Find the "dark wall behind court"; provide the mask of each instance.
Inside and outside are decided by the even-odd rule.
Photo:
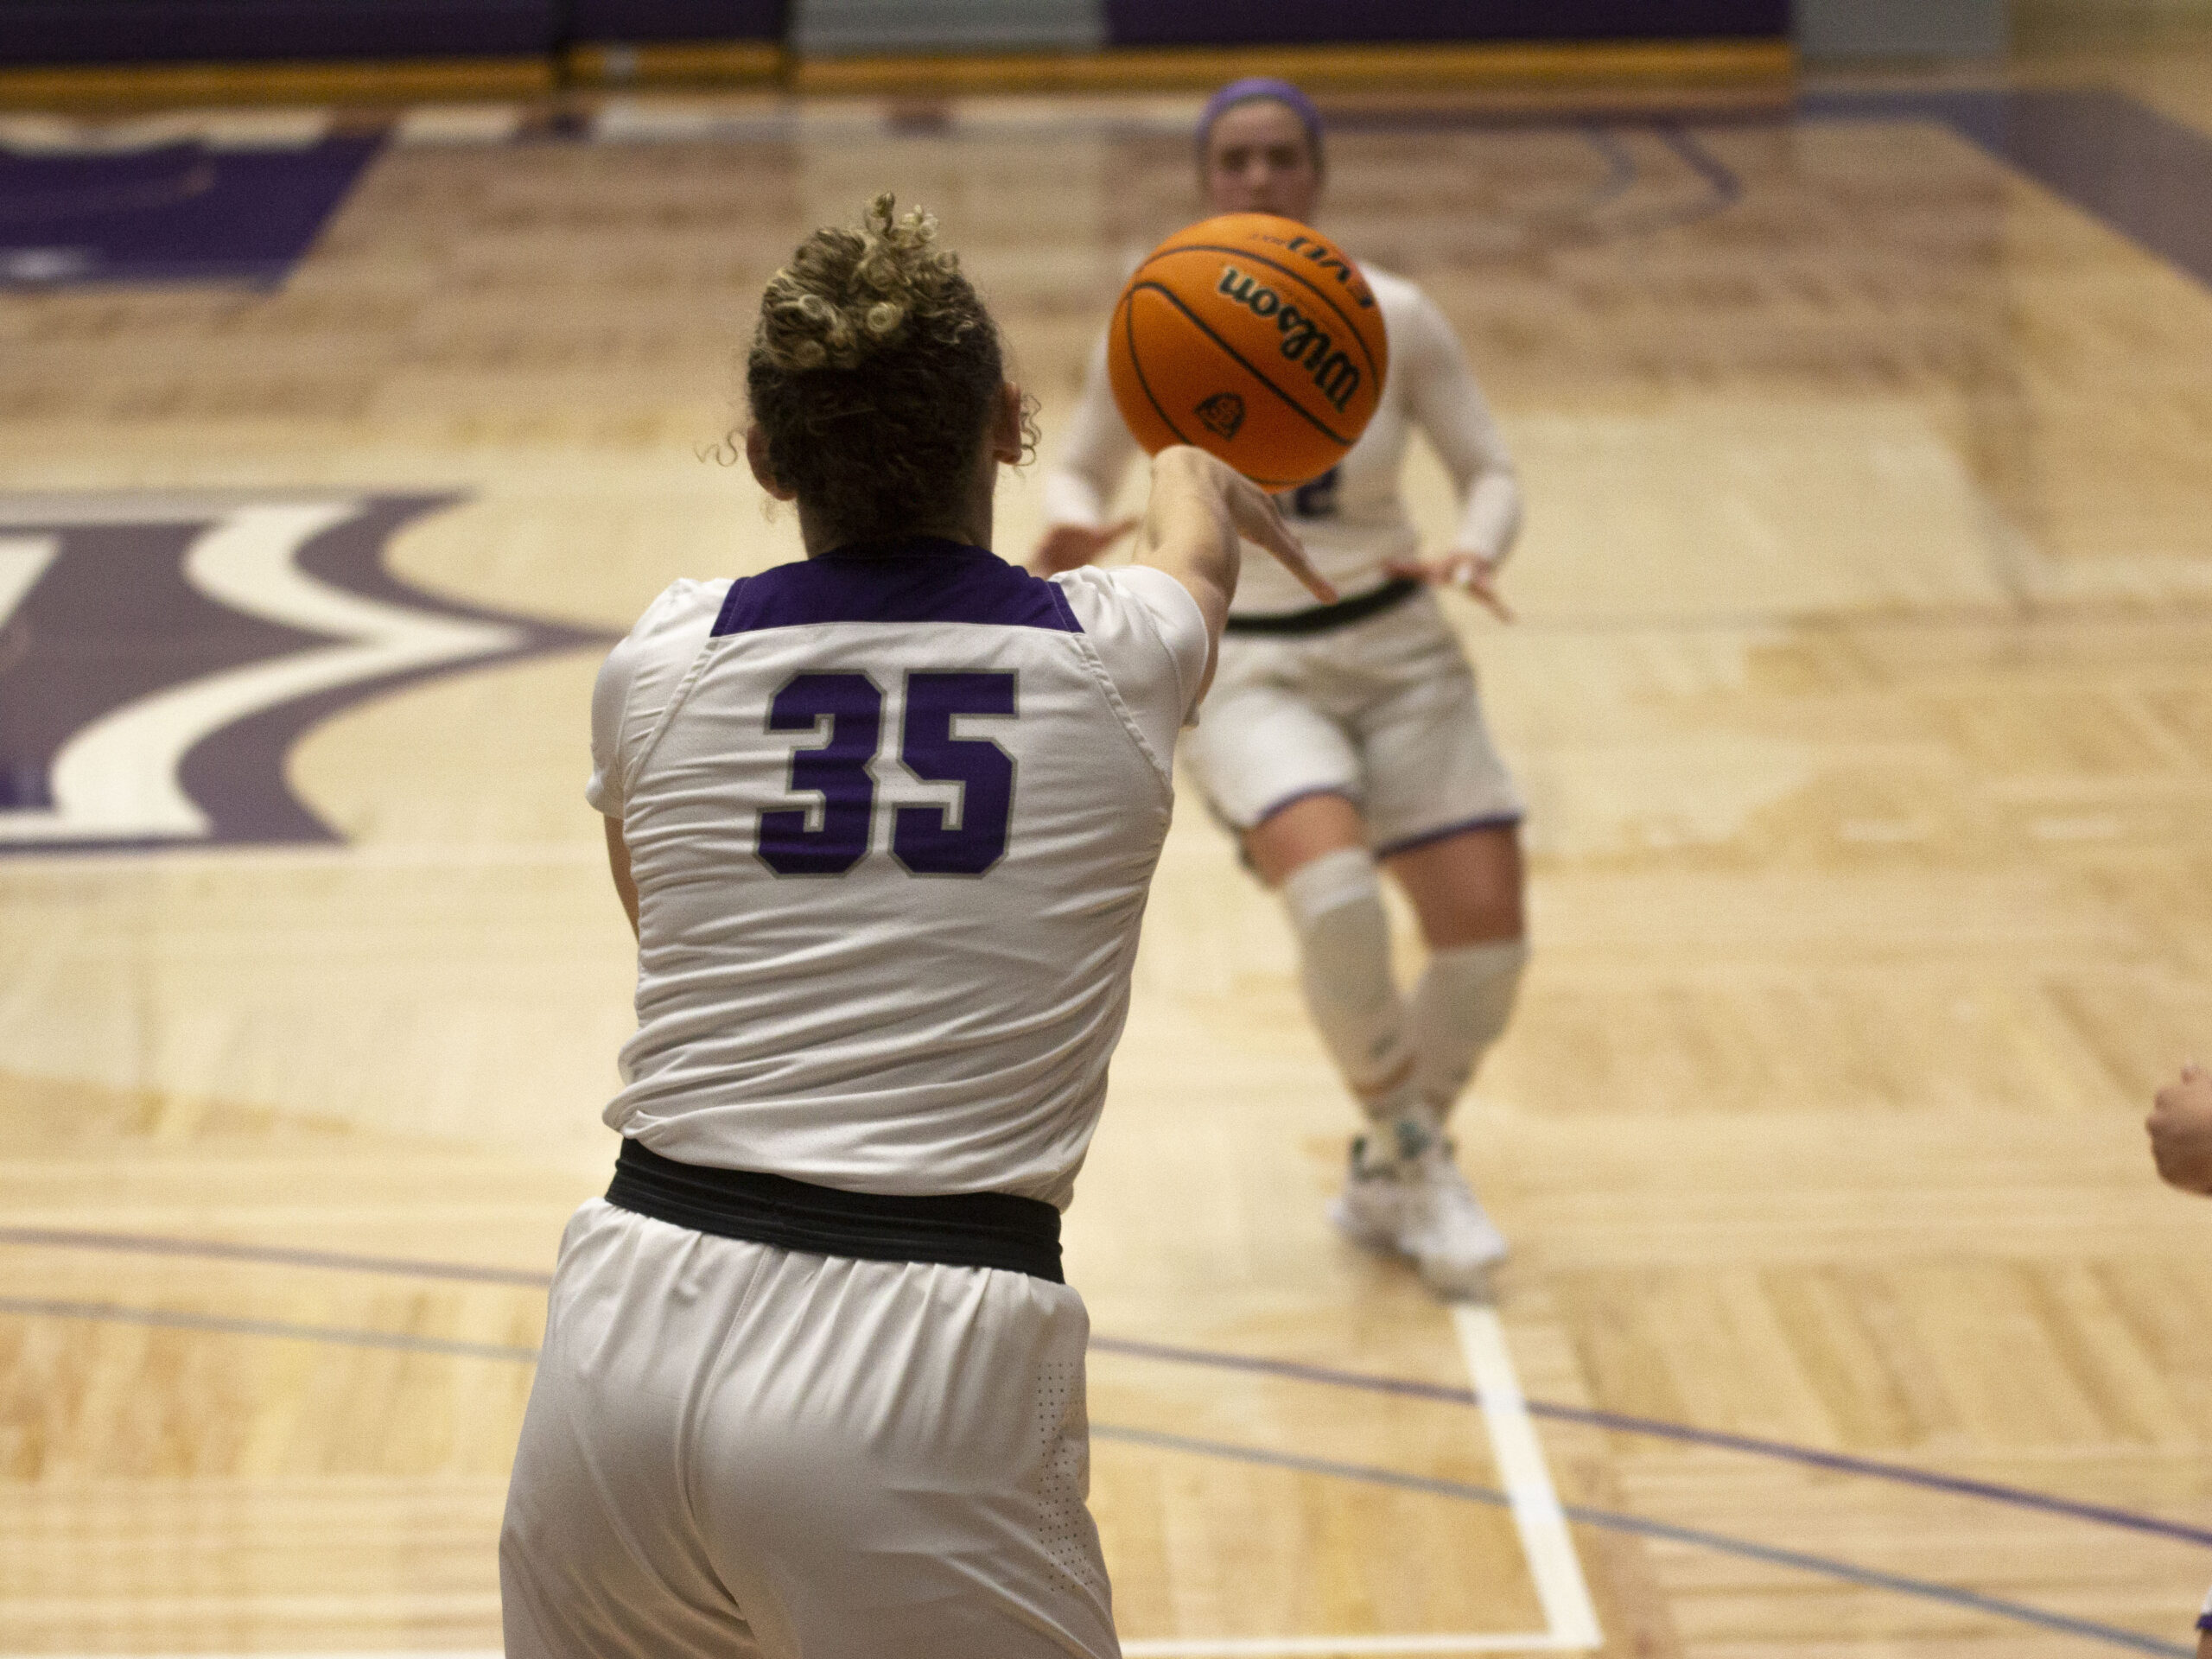
[[[343,60],[544,55],[575,43],[781,40],[808,0],[0,0],[0,65],[297,60]],[[1103,39],[1116,45],[1319,44],[1332,41],[1560,41],[1783,37],[1790,29],[1790,0],[1098,0]],[[907,29],[936,13],[951,26],[966,22],[963,0],[905,0]]]
[[[778,40],[785,26],[785,0],[0,0],[0,65],[543,56],[579,42]]]

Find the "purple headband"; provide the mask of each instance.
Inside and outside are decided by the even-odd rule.
[[[1205,106],[1197,128],[1197,140],[1203,153],[1216,121],[1231,107],[1245,102],[1263,99],[1276,101],[1289,108],[1305,126],[1318,162],[1323,143],[1323,120],[1318,109],[1300,89],[1287,80],[1268,77],[1249,77],[1233,81],[1215,92]]]

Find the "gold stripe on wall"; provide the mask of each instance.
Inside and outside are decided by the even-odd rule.
[[[1148,90],[1211,87],[1240,75],[1278,75],[1316,88],[1467,88],[1546,85],[1670,82],[1707,84],[1785,80],[1796,73],[1793,46],[1779,40],[1650,43],[1427,45],[1344,45],[1235,48],[1125,48],[1083,53],[974,55],[815,57],[793,61],[792,89],[804,92],[955,94],[985,92]]]
[[[786,72],[786,56],[780,45],[769,40],[636,44],[587,44],[572,48],[565,58],[569,78],[575,85],[602,86],[671,85],[757,85],[781,81]]]

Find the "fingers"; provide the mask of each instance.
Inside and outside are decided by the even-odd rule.
[[[1480,602],[1502,621],[1510,624],[1516,620],[1514,612],[1496,588],[1494,563],[1477,553],[1454,552],[1425,568],[1412,560],[1404,563],[1416,568],[1407,574],[1419,574],[1433,582],[1455,588]]]
[[[1494,565],[1480,555],[1454,552],[1433,561],[1406,556],[1384,562],[1384,572],[1395,578],[1414,580],[1460,591],[1478,601],[1505,621],[1513,621],[1514,613],[1496,588]]]
[[[1510,624],[1516,620],[1515,613],[1496,588],[1487,571],[1484,571],[1476,580],[1465,585],[1466,590],[1490,609],[1503,623]]]
[[[1337,589],[1313,567],[1302,543],[1277,514],[1271,524],[1259,524],[1247,530],[1240,526],[1240,534],[1268,550],[1320,603],[1333,604],[1339,596]]]
[[[1223,493],[1239,537],[1268,550],[1322,603],[1334,603],[1338,592],[1313,567],[1301,541],[1289,527],[1274,499],[1256,486],[1224,468],[1228,480]]]

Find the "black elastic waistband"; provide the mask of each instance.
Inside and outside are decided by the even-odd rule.
[[[1362,621],[1395,607],[1420,591],[1423,584],[1410,577],[1396,577],[1374,590],[1333,604],[1289,613],[1252,614],[1230,613],[1225,623],[1225,631],[1233,634],[1297,635],[1322,632]]]
[[[1058,1211],[1044,1201],[998,1193],[912,1196],[852,1192],[766,1173],[690,1165],[670,1160],[626,1137],[606,1199],[612,1205],[696,1230],[804,1253],[863,1259],[1001,1268],[1063,1283]]]

